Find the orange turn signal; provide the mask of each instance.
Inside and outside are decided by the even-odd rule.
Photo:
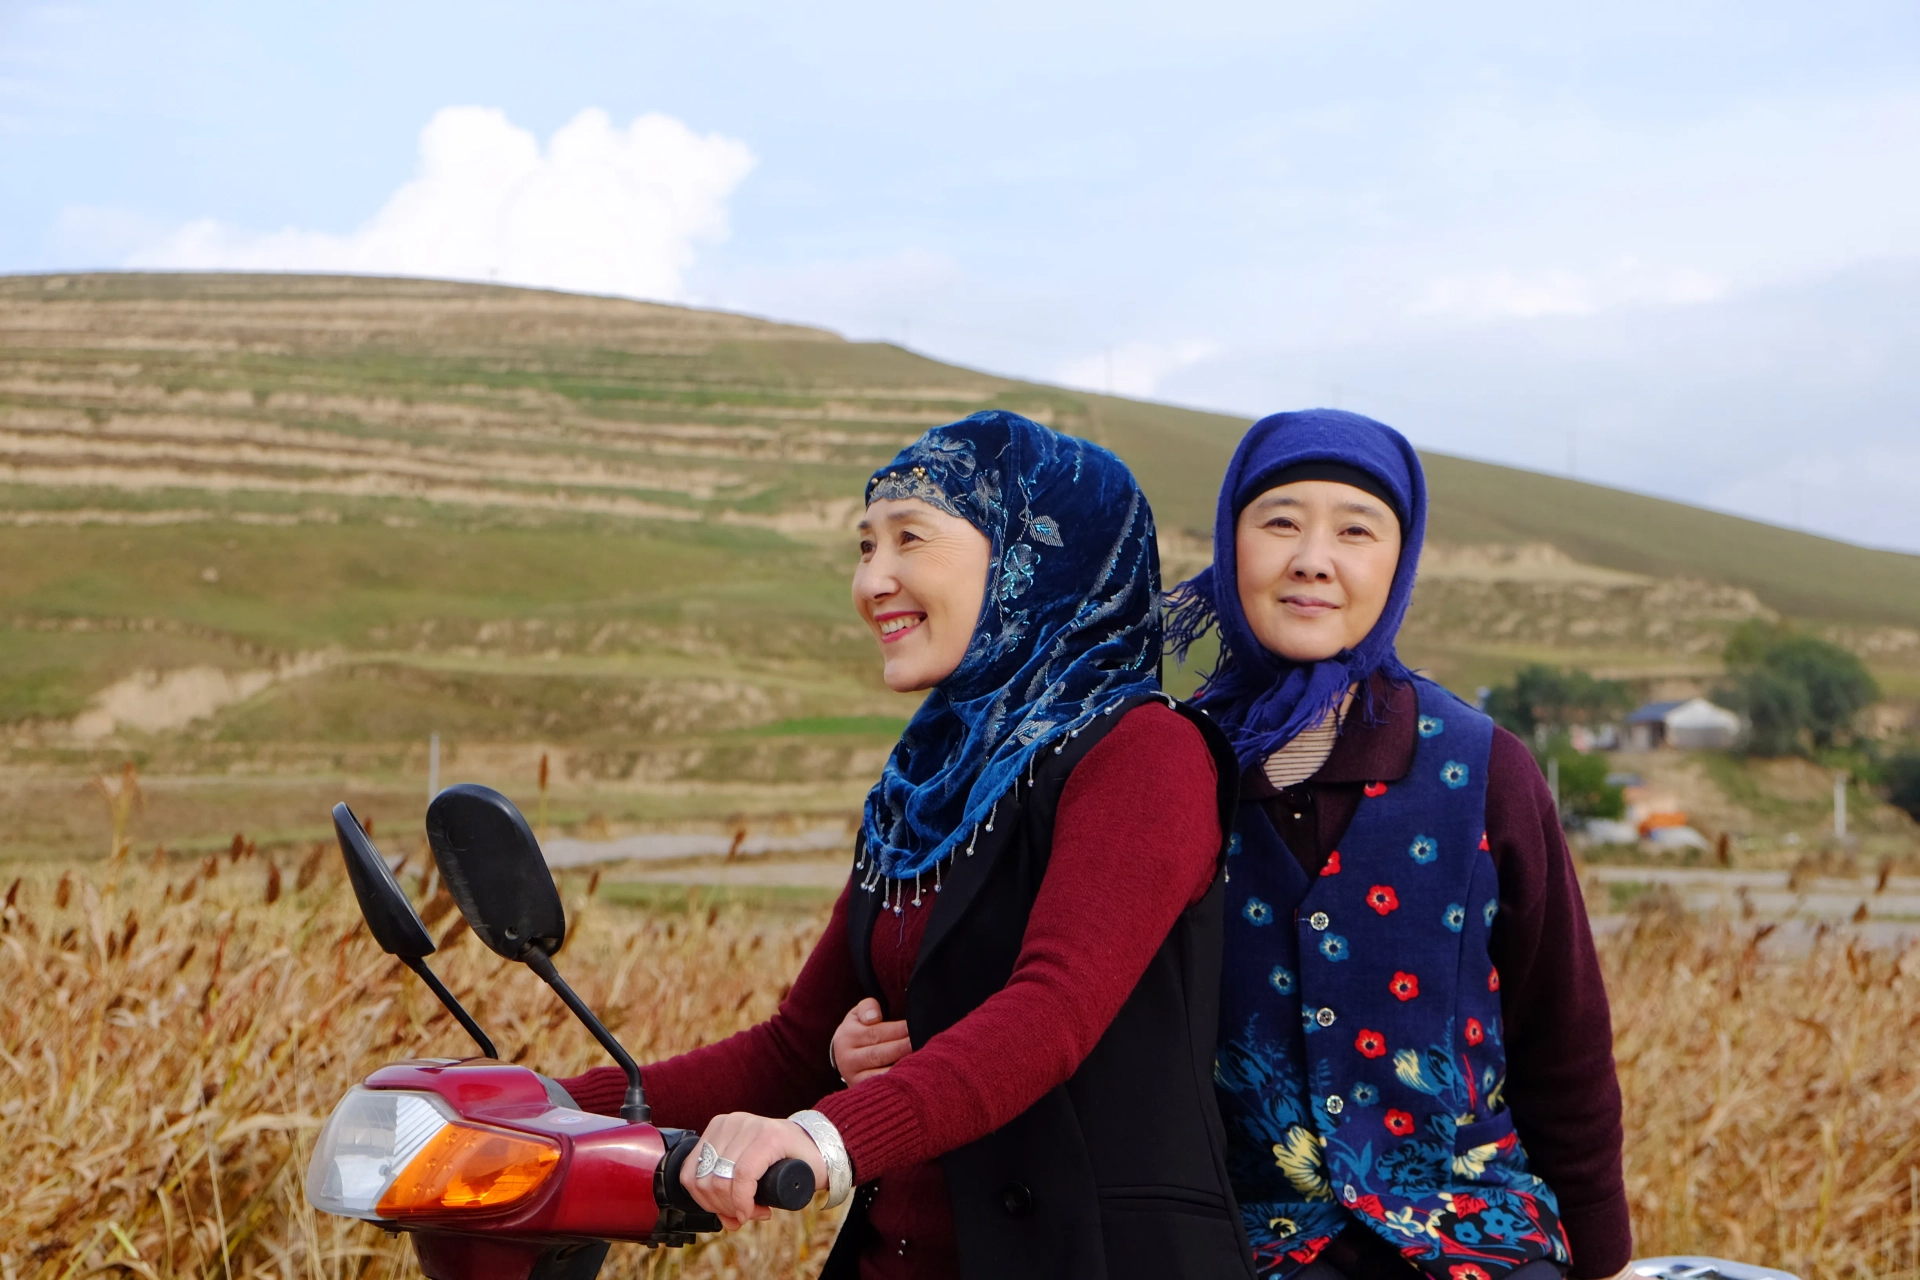
[[[510,1207],[536,1190],[552,1173],[561,1155],[556,1145],[532,1136],[449,1123],[412,1159],[379,1200],[377,1212],[383,1219],[466,1210],[495,1210]]]

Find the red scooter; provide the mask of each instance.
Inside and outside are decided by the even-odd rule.
[[[376,1070],[341,1099],[321,1133],[306,1175],[306,1195],[315,1208],[410,1234],[422,1271],[433,1280],[594,1280],[613,1240],[676,1248],[723,1225],[695,1202],[680,1182],[680,1167],[698,1145],[696,1133],[651,1125],[636,1062],[552,966],[565,935],[564,907],[528,823],[511,802],[491,789],[464,783],[441,792],[428,807],[427,834],[443,883],[477,937],[500,956],[527,965],[556,992],[628,1075],[620,1120],[581,1111],[557,1083],[527,1068],[500,1062],[488,1037],[424,962],[436,946],[382,858],[346,804],[333,808],[335,829],[360,909],[377,943],[415,972],[481,1048],[480,1058],[409,1060]],[[794,1211],[805,1206],[816,1191],[812,1171],[803,1160],[782,1160],[759,1180],[755,1202]]]

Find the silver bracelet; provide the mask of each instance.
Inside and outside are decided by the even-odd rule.
[[[850,1196],[852,1188],[852,1173],[851,1162],[836,1126],[823,1113],[809,1109],[794,1113],[787,1118],[797,1124],[812,1138],[821,1153],[828,1174],[828,1198],[824,1207],[829,1209],[837,1207]]]

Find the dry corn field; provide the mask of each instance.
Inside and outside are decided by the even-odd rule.
[[[369,1068],[400,1057],[471,1052],[432,997],[367,939],[330,849],[278,865],[237,845],[233,855],[193,866],[16,867],[0,933],[0,1134],[13,1190],[0,1229],[3,1280],[74,1280],[94,1276],[380,1280],[417,1275],[408,1248],[367,1225],[318,1215],[305,1206],[301,1180],[314,1132],[334,1101]],[[1808,1277],[1920,1276],[1920,1079],[1910,1047],[1920,1040],[1920,954],[1860,953],[1830,941],[1794,958],[1762,954],[1751,925],[1701,924],[1654,917],[1606,944],[1629,1121],[1628,1175],[1642,1255],[1698,1251],[1782,1266]],[[731,1032],[767,1015],[802,959],[825,912],[692,909],[652,912],[600,903],[583,877],[564,880],[573,929],[561,968],[643,1062]],[[560,1075],[600,1062],[592,1043],[530,974],[507,968],[471,939],[441,897],[427,903],[434,929],[448,940],[435,965],[509,1056]],[[814,1214],[777,1220],[682,1252],[615,1246],[606,1276],[805,1276],[817,1269],[835,1224]],[[416,852],[402,881],[424,895]]]

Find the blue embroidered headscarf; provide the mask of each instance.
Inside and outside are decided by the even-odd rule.
[[[1254,424],[1238,446],[1222,482],[1214,529],[1212,566],[1169,592],[1168,642],[1180,658],[1209,627],[1219,627],[1221,656],[1193,701],[1213,716],[1234,745],[1242,769],[1262,760],[1339,705],[1349,688],[1380,672],[1398,681],[1412,678],[1396,654],[1395,641],[1411,597],[1425,529],[1427,500],[1423,469],[1414,448],[1397,431],[1365,416],[1338,410],[1318,409],[1269,415]],[[1358,646],[1316,663],[1297,663],[1270,653],[1255,637],[1241,607],[1237,586],[1236,527],[1240,512],[1287,470],[1311,463],[1336,463],[1358,470],[1379,484],[1400,519],[1402,543],[1398,565],[1381,618]]]
[[[988,588],[967,654],[953,673],[931,690],[909,723],[865,802],[861,862],[869,889],[881,879],[912,879],[938,864],[982,822],[1037,752],[1133,695],[1157,691],[1162,644],[1157,543],[1150,508],[1128,468],[1107,450],[1005,411],[988,411],[927,432],[868,480],[866,502],[914,497],[971,523],[992,542]]]

